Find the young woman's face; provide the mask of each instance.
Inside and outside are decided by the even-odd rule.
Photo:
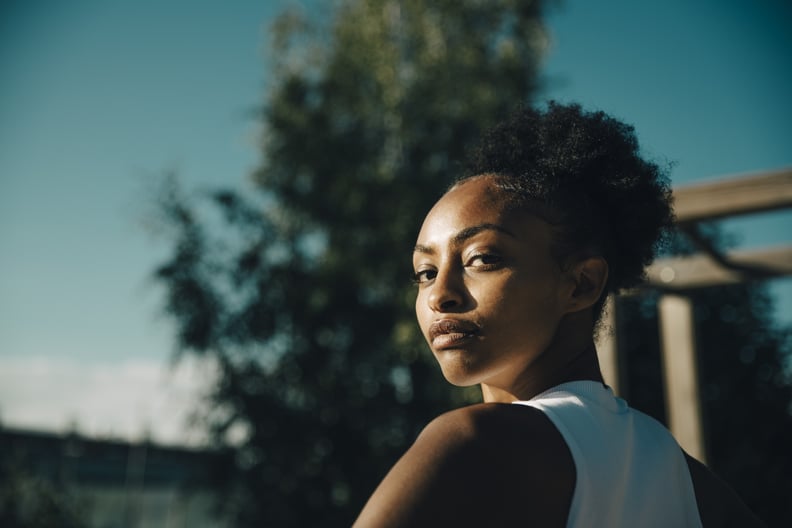
[[[508,211],[492,185],[492,177],[479,177],[457,186],[440,199],[427,216],[418,236],[413,259],[418,289],[416,312],[419,324],[447,380],[455,385],[466,386],[481,383],[504,387],[513,383],[551,343],[560,320],[566,311],[565,301],[574,287],[551,254],[552,227],[537,217],[524,212]]]

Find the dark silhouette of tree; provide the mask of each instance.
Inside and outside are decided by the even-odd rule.
[[[4,453],[0,465],[0,526],[18,528],[81,528],[88,525],[85,505],[73,496],[63,482],[35,474],[25,467],[21,460]]]
[[[219,218],[172,190],[164,195],[161,210],[175,231],[172,255],[155,273],[167,289],[167,311],[178,321],[180,350],[215,357],[223,373],[214,393],[209,425],[219,443],[227,443],[232,430],[243,435],[234,446],[235,466],[226,470],[224,503],[242,526],[348,526],[386,470],[433,416],[467,400],[469,392],[451,390],[442,380],[419,335],[413,314],[410,258],[415,235],[425,213],[460,169],[455,165],[478,134],[520,103],[529,103],[537,85],[537,65],[545,39],[540,22],[541,2],[452,0],[402,2],[371,0],[344,2],[324,30],[294,12],[281,17],[273,29],[274,84],[261,114],[264,125],[263,162],[255,174],[255,192],[218,191],[210,194]]]

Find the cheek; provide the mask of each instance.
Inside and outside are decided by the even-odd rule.
[[[415,306],[415,313],[420,328],[423,334],[426,335],[426,330],[430,324],[429,320],[430,316],[426,303],[425,294],[420,290],[416,297]]]
[[[511,324],[526,329],[535,329],[539,327],[554,326],[555,321],[560,318],[558,302],[557,285],[550,277],[545,280],[511,281],[502,288],[503,294],[498,298],[494,297],[490,298],[496,306],[500,306],[503,312],[501,316]]]

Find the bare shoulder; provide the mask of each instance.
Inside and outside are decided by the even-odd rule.
[[[365,507],[356,524],[362,527],[455,525],[459,526],[490,525],[537,522],[544,526],[564,526],[574,489],[575,477],[573,460],[562,437],[542,412],[529,407],[505,404],[480,404],[463,408],[441,415],[428,424],[412,446],[386,476]]]
[[[477,456],[486,457],[488,464],[502,462],[512,467],[517,463],[524,463],[536,468],[538,464],[557,468],[559,464],[568,461],[574,471],[571,455],[562,436],[544,413],[535,408],[521,405],[501,404],[490,403],[467,406],[444,414],[434,419],[424,430],[416,442],[439,448],[447,452],[453,452],[458,449],[475,452]]]
[[[701,462],[686,454],[686,458],[694,488],[700,517],[704,528],[721,527],[764,527],[764,523],[752,513],[735,492],[722,480],[712,472]]]

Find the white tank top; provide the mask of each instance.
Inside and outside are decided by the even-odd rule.
[[[652,418],[629,407],[625,401],[615,396],[610,389],[595,381],[575,381],[559,385],[540,394],[528,401],[518,401],[513,403],[534,407],[544,412],[562,435],[572,455],[576,470],[576,484],[566,527],[616,528],[621,527],[702,527],[692,482],[683,452],[668,430]]]

